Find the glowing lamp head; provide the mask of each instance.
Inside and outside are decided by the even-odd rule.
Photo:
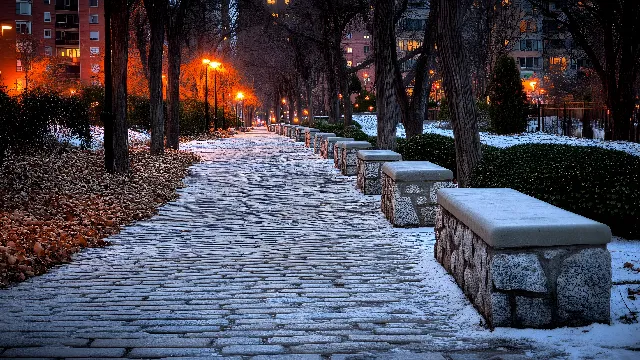
[[[205,65],[210,64],[211,61],[208,59],[203,59],[202,61],[203,65],[204,63]]]
[[[529,83],[529,84],[533,91],[534,89],[535,91],[535,87],[537,83],[536,81],[532,81],[530,82]]]
[[[236,97],[239,101],[240,100],[244,99],[244,94],[242,92],[238,92]]]
[[[214,69],[218,69],[222,64],[219,62],[213,61],[212,60],[209,64],[210,67]]]

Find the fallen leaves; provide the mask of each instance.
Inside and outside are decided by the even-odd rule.
[[[69,261],[71,255],[86,247],[100,247],[108,244],[104,238],[119,231],[121,226],[152,216],[160,205],[177,198],[176,189],[184,186],[182,180],[191,164],[199,160],[195,154],[168,150],[164,156],[152,156],[145,147],[130,150],[131,172],[126,175],[107,174],[103,168],[103,152],[69,150],[53,154],[34,154],[26,156],[9,156],[0,171],[0,288],[43,272],[52,266]]]

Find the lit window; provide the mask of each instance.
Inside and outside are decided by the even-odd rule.
[[[351,39],[352,37],[352,33],[348,33],[346,36],[347,39]]]
[[[100,72],[100,65],[98,64],[92,64],[91,66],[91,70],[93,73],[97,73]]]
[[[90,15],[89,22],[91,24],[98,24],[99,22],[99,15],[95,14],[91,14],[93,15]]]
[[[272,5],[276,3],[276,0],[267,0],[267,3]]]
[[[31,15],[31,3],[27,1],[17,1],[16,4],[16,14],[19,15]]]
[[[19,34],[31,34],[31,22],[27,21],[16,21],[16,33]]]
[[[352,67],[352,61],[348,60],[350,61],[347,61],[347,67]]]
[[[90,54],[91,56],[95,56],[100,54],[100,48],[98,47],[90,47]]]
[[[45,46],[44,51],[45,56],[52,56],[53,52],[52,51],[52,47],[50,46]]]
[[[349,46],[346,50],[347,53],[353,53],[353,49],[350,47]]]
[[[98,41],[99,39],[99,31],[91,31],[90,34],[90,40],[94,41]]]
[[[370,39],[370,35],[364,35],[364,39]]]
[[[44,22],[51,22],[51,13],[49,12],[44,12]]]
[[[92,7],[98,7],[98,0],[90,0],[89,2],[89,6]]]
[[[52,33],[51,29],[44,29],[44,37],[45,39],[49,39],[52,38]]]
[[[23,70],[22,64],[20,59],[16,60],[16,71],[18,72],[22,72]]]

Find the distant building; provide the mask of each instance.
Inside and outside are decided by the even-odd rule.
[[[0,67],[0,83],[9,89],[20,91],[26,86],[27,56],[35,60],[46,57],[58,57],[58,65],[64,67],[63,75],[69,79],[75,79],[85,84],[98,83],[99,75],[103,70],[104,38],[104,0],[0,0]],[[32,51],[24,52],[24,43],[33,44]]]

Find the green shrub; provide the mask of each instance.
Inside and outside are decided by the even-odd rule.
[[[58,109],[59,113],[57,114],[59,118],[57,123],[66,127],[71,131],[71,135],[75,136],[81,140],[81,146],[85,148],[89,147],[92,140],[90,129],[90,112],[88,104],[79,96],[72,96],[59,98],[60,103]]]
[[[551,144],[523,144],[496,151],[485,152],[482,160],[472,175],[471,187],[506,187],[514,189],[564,209],[606,224],[618,235],[633,238],[640,238],[640,168],[640,158],[623,152],[595,147],[587,147]]]
[[[402,156],[403,160],[408,161],[428,161],[451,170],[454,174],[455,179],[457,171],[454,139],[450,137],[436,134],[427,133],[427,134],[418,135],[402,142],[398,142],[398,151]]]
[[[344,127],[343,124],[331,124],[321,121],[315,123],[314,127],[321,131],[321,132],[334,133],[339,137],[343,137],[352,138],[356,141],[370,141],[372,137],[369,136],[359,128],[357,126],[353,126]]]
[[[141,96],[133,95],[129,95],[127,99],[127,108],[128,106],[127,117],[128,127],[133,129],[144,130],[148,131],[151,129],[150,116],[150,102],[149,98]]]
[[[189,99],[180,101],[180,135],[195,135],[203,133],[205,128],[204,107],[204,102],[193,99]],[[219,126],[222,126],[222,112],[219,110]]]
[[[520,133],[526,131],[528,109],[527,102],[520,77],[520,73],[513,57],[505,55],[498,59],[490,80],[489,91],[490,104],[489,109],[490,127],[493,132],[500,134],[507,134]]]
[[[15,98],[11,97],[5,92],[5,88],[0,87],[0,161],[0,165],[2,165],[4,158],[9,147],[13,145],[12,128],[12,124],[17,123],[18,111],[18,104]]]

